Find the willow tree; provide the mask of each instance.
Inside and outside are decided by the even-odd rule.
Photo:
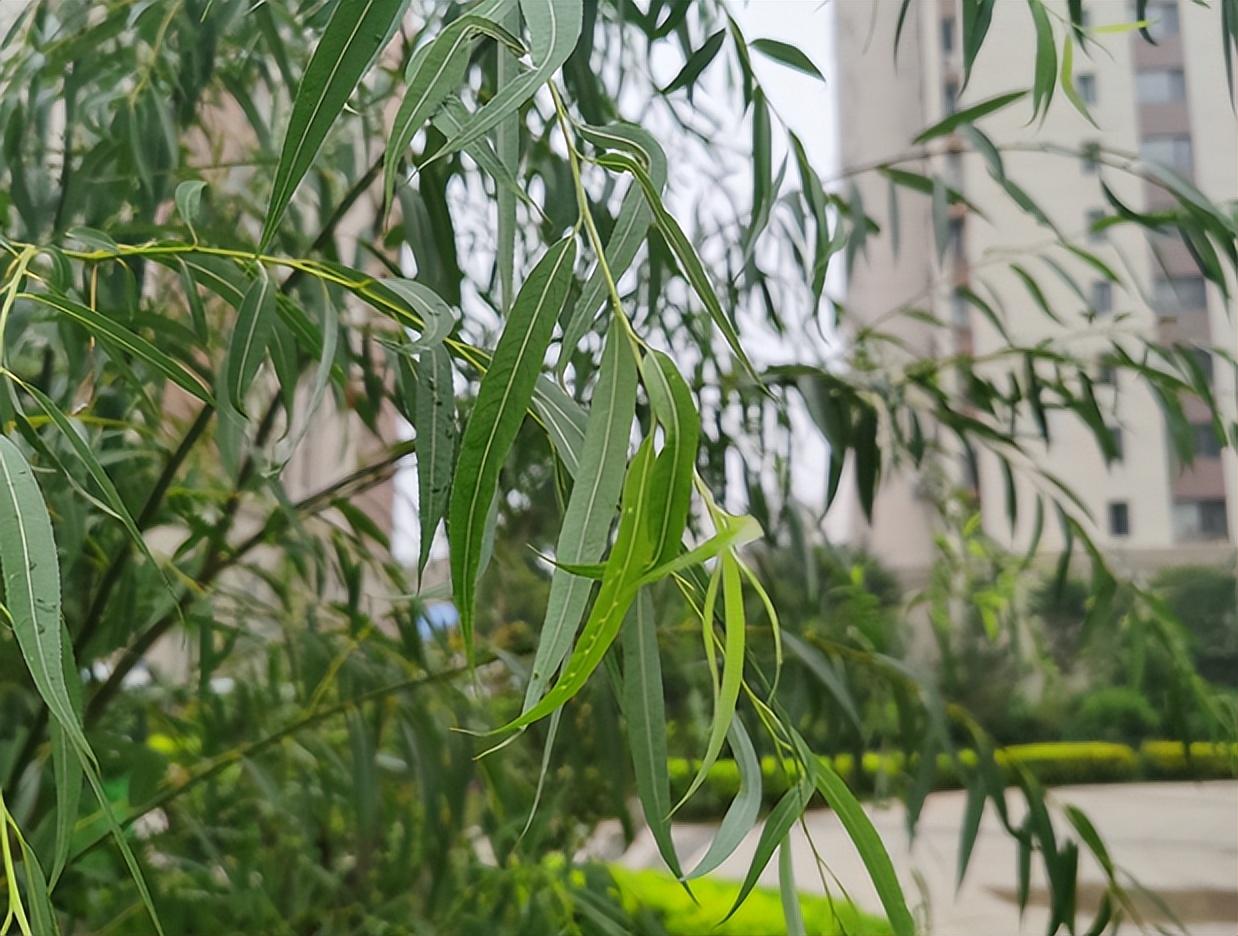
[[[421,927],[614,928],[616,907],[543,855],[536,808],[550,759],[605,747],[572,713],[584,694],[621,712],[636,793],[666,864],[687,885],[729,856],[756,822],[761,800],[758,749],[783,755],[789,789],[766,818],[741,901],[817,793],[837,812],[867,866],[895,934],[915,927],[884,845],[845,782],[796,734],[778,704],[779,620],[744,552],[788,523],[786,486],[737,515],[721,495],[728,452],[789,453],[788,407],[805,401],[831,444],[831,499],[848,458],[866,509],[889,464],[929,467],[941,454],[932,425],[1007,456],[1024,444],[1011,428],[1019,411],[1067,413],[1111,446],[1083,360],[1054,342],[1007,349],[1008,381],[964,358],[883,362],[879,328],[854,335],[843,366],[760,367],[749,354],[747,330],[819,327],[829,266],[850,261],[881,223],[816,175],[802,142],[778,123],[751,63],[756,54],[813,74],[817,67],[793,45],[747,40],[723,4],[542,0],[307,2],[43,2],[16,13],[3,51],[5,215],[0,408],[0,559],[4,573],[3,840],[10,919],[22,930],[385,932]],[[959,720],[975,738],[972,820],[990,799],[1024,856],[1044,858],[1057,928],[1072,926],[1078,850],[1094,852],[1111,880],[1093,932],[1136,913],[1086,816],[1056,830],[1033,779],[1018,777],[1031,809],[1014,825],[984,727],[945,701],[918,670],[858,647],[798,645],[844,711],[853,670],[889,687],[920,765],[907,792],[915,816],[939,754],[955,756],[947,723]],[[688,799],[728,747],[742,784],[702,864],[683,868],[671,839],[658,609],[670,594],[697,623],[713,712]],[[698,80],[725,64],[734,80],[729,100],[752,120],[752,198],[718,231],[673,213],[668,165],[701,131],[677,119]],[[512,656],[477,609],[499,524],[552,504],[555,521],[539,548],[552,575],[531,661]],[[1109,223],[1182,234],[1209,280],[1225,291],[1237,261],[1234,216],[1176,176],[1100,148],[1086,156],[1167,189],[1176,207],[1149,217],[1115,201]],[[318,488],[291,488],[286,467],[328,411],[376,443],[373,457]],[[414,573],[393,560],[387,529],[359,504],[402,461],[416,469],[421,549]],[[1212,397],[1191,356],[1148,343],[1114,357],[1178,413],[1183,396]],[[445,522],[458,629],[431,633],[417,585],[435,533]],[[1205,700],[1163,608],[1136,589],[1129,614],[1170,653],[1182,698]],[[1099,607],[1118,587],[1067,488],[1051,488],[1035,509],[1055,512],[1092,558]],[[1086,263],[1104,262],[1062,235],[1001,167],[1001,153],[978,131],[969,135],[1015,202]],[[946,181],[896,163],[871,167],[912,196],[969,205]],[[1031,2],[1040,49],[1088,38],[1080,1],[1057,23]],[[177,638],[194,667],[184,679],[137,680],[164,638]],[[926,148],[998,107],[1024,106],[1014,94],[979,105],[919,134]],[[983,43],[994,0],[964,2],[968,63]],[[649,58],[669,45],[685,62],[669,84],[654,82]],[[798,273],[764,274],[759,259],[770,243],[785,245]],[[748,653],[752,627],[769,628],[775,649],[770,666]],[[1033,110],[1046,107],[1058,76],[1037,69]],[[1232,0],[1218,2],[1227,53],[1238,22]],[[513,712],[492,701],[515,682],[524,699]],[[785,134],[790,161],[773,168],[773,135]],[[412,441],[393,441],[392,412],[411,423]],[[499,862],[478,859],[478,834]],[[790,922],[795,885],[783,875]]]

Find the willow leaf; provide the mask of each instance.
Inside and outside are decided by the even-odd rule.
[[[407,148],[416,133],[454,90],[462,84],[470,55],[470,44],[479,34],[489,34],[509,46],[521,47],[519,41],[491,21],[494,16],[502,16],[514,5],[513,0],[490,0],[484,7],[463,16],[451,23],[428,44],[414,53],[406,70],[407,89],[392,125],[384,155],[384,205],[390,205],[394,189],[396,168],[400,157]]]
[[[806,932],[794,876],[793,859],[791,844],[789,838],[783,841],[779,848],[779,876],[780,898],[784,916],[787,936],[805,936]]]
[[[720,754],[734,717],[742,682],[746,629],[741,578],[737,560],[732,553],[722,553],[721,564],[725,627],[725,653],[721,680],[706,750],[694,779],[676,807],[680,808],[699,788]],[[706,620],[707,640],[712,641],[712,620]]]
[[[755,886],[774,852],[785,839],[806,808],[812,793],[811,782],[806,778],[785,793],[765,819],[751,862],[732,906],[722,922],[732,917]]]
[[[1007,93],[990,98],[952,114],[922,131],[912,142],[918,145],[948,134],[961,127],[973,123],[982,117],[1008,106],[1026,96],[1026,90]]]
[[[690,55],[681,69],[670,82],[660,89],[661,94],[667,95],[684,88],[690,88],[701,74],[712,62],[720,50],[726,38],[726,30],[721,29],[714,33],[696,50]]]
[[[385,298],[406,304],[421,317],[422,325],[419,336],[409,342],[406,348],[411,351],[420,351],[437,345],[451,333],[455,323],[455,319],[450,307],[432,288],[413,280],[402,278],[386,278],[370,285]]]
[[[573,478],[579,475],[579,464],[585,441],[588,417],[582,406],[549,377],[543,375],[538,378],[532,402],[533,409],[541,421],[556,452]]]
[[[241,414],[245,414],[244,403],[246,394],[264,358],[274,332],[275,318],[275,289],[269,277],[261,267],[257,276],[247,290],[239,307],[223,366],[226,401],[232,410]]]
[[[668,819],[671,807],[666,742],[667,734],[664,693],[652,599],[647,591],[641,591],[623,629],[624,685],[624,711],[637,791],[647,823],[663,860],[676,877],[682,877]]]
[[[534,68],[515,77],[472,115],[456,135],[450,137],[436,156],[444,156],[470,145],[484,136],[532,97],[567,59],[575,47],[580,34],[583,14],[581,0],[521,0],[520,7],[530,35],[530,52]]]
[[[652,511],[656,519],[650,531],[653,542],[653,554],[658,562],[666,561],[679,551],[690,505],[693,478],[700,431],[700,420],[689,389],[673,361],[663,352],[652,350],[642,359],[641,374],[653,412],[665,433],[665,443],[655,468],[655,500]]]
[[[652,218],[652,210],[637,183],[625,193],[616,222],[604,249],[607,270],[616,281],[630,266],[646,237]],[[648,168],[649,175],[659,193],[664,189],[666,178],[666,158],[662,149],[648,132],[632,125],[615,123],[602,127],[585,126],[580,128],[581,136],[597,146],[638,154]],[[570,354],[589,330],[606,301],[608,286],[602,265],[598,263],[586,281],[564,332],[558,370],[561,376],[570,362]]]
[[[1059,78],[1063,93],[1079,113],[1095,128],[1099,127],[1074,83],[1073,70],[1074,43],[1069,35],[1064,40]]]
[[[484,537],[486,513],[496,493],[499,471],[515,439],[532,396],[555,323],[567,297],[575,255],[575,241],[569,236],[550,248],[529,275],[517,297],[480,386],[475,406],[462,436],[449,507],[452,582],[467,654],[471,657],[475,591]]]
[[[860,803],[827,760],[811,757],[808,761],[815,785],[842,823],[861,858],[874,885],[895,936],[915,936],[916,929],[888,852]]]
[[[825,78],[821,71],[801,49],[794,45],[771,38],[759,38],[749,42],[749,48],[755,50],[768,57],[782,64],[825,82]]]
[[[635,410],[637,367],[631,345],[620,329],[612,328],[608,335],[598,379],[591,404],[577,479],[568,500],[556,547],[556,559],[568,562],[591,563],[601,560],[623,481],[625,456]],[[526,710],[540,699],[556,670],[569,651],[592,591],[590,582],[557,568],[552,577],[546,612],[525,699]]]
[[[395,31],[409,0],[357,0],[337,5],[307,65],[298,87],[277,167],[260,243],[262,248],[269,244],[297,187],[315,158],[325,139],[365,72]]]
[[[1057,68],[1057,56],[1051,21],[1042,0],[1028,0],[1036,35],[1036,52],[1034,70],[1033,99],[1033,120],[1038,116],[1046,116],[1054,93]]]
[[[516,198],[513,191],[496,184],[496,198],[498,210],[497,249],[497,268],[501,308],[505,314],[510,307],[513,299],[516,228]],[[519,113],[514,109],[499,122],[496,131],[496,145],[497,155],[505,171],[515,175],[519,157]],[[517,73],[517,62],[510,50],[499,48],[496,72],[496,93],[501,95]],[[505,14],[504,25],[510,31],[518,33],[520,28],[520,15],[518,10],[512,9]]]
[[[653,451],[651,439],[646,438],[633,458],[625,479],[618,532],[606,564],[606,571],[596,600],[575,647],[554,687],[536,704],[496,731],[501,732],[522,728],[548,715],[577,694],[597,667],[618,634],[621,624],[640,588],[639,575],[650,559],[645,528],[649,521]]]
[[[0,564],[4,578],[5,608],[37,692],[70,743],[102,809],[157,932],[163,932],[146,884],[131,850],[120,829],[99,778],[97,765],[81,724],[74,698],[81,685],[70,687],[70,680],[78,680],[76,668],[66,664],[68,649],[60,617],[61,609],[58,558],[49,515],[29,466],[19,448],[6,436],[0,436]]]
[[[419,577],[426,566],[435,533],[446,508],[450,485],[456,432],[452,368],[450,357],[446,349],[440,345],[422,350],[418,359],[415,400],[412,410],[417,447],[419,542],[418,571]]]
[[[690,880],[701,877],[716,869],[735,851],[755,825],[760,812],[762,789],[761,766],[754,747],[741,720],[737,717],[732,723],[728,738],[740,777],[739,791],[726,812],[704,856],[686,877]]]
[[[755,378],[756,372],[741,345],[735,325],[723,309],[710,280],[698,255],[676,220],[664,206],[658,190],[649,174],[637,160],[623,153],[607,153],[598,157],[597,162],[604,166],[629,172],[636,178],[653,212],[658,229],[673,252],[690,285],[704,304],[712,319],[722,333],[733,353],[747,371]]]
[[[211,395],[198,379],[186,368],[146,339],[102,313],[55,293],[44,292],[40,293],[19,293],[17,297],[41,304],[74,320],[99,339],[144,361],[187,392],[206,403],[212,403]]]

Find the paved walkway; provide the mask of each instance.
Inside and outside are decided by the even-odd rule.
[[[1051,791],[1051,803],[1076,805],[1087,813],[1107,843],[1117,864],[1166,902],[1191,936],[1238,936],[1238,782],[1175,783],[1066,787]],[[988,805],[963,887],[955,894],[958,840],[967,794],[952,790],[928,797],[915,840],[909,849],[900,805],[877,806],[869,812],[889,848],[909,899],[934,936],[1019,936],[1044,933],[1049,918],[1042,865],[1034,861],[1029,908],[1020,922],[1015,896],[1016,848]],[[835,815],[827,810],[814,810],[806,816],[807,832],[832,873],[859,905],[879,912],[879,904],[860,861]],[[1081,856],[1080,931],[1086,931],[1103,890],[1103,875],[1095,863]],[[804,891],[824,891],[811,847],[798,827],[793,842],[797,885]],[[685,867],[691,867],[705,850],[713,830],[708,824],[677,824],[674,836]],[[654,845],[644,831],[620,860],[629,867],[662,867]],[[740,880],[746,871],[759,834],[758,827],[715,875]],[[1165,923],[1167,918],[1148,900],[1140,902],[1152,923]],[[761,882],[777,886],[777,863],[772,861]],[[1021,799],[1011,792],[1009,799],[1013,816],[1022,817]],[[1122,933],[1137,932],[1127,923]]]

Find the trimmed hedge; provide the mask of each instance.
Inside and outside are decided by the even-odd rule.
[[[1168,779],[1221,779],[1238,777],[1238,744],[1190,743],[1189,754],[1180,741],[1147,741],[1137,750],[1127,745],[1109,742],[1056,742],[1013,745],[997,751],[995,757],[1010,782],[1015,763],[1028,771],[1041,783],[1047,786]],[[904,753],[864,753],[857,774],[855,757],[848,754],[823,757],[858,795],[896,794],[912,780]],[[722,815],[740,788],[738,766],[731,760],[719,760],[710,770],[703,786],[681,810],[681,818],[716,818]],[[964,785],[965,775],[978,762],[974,750],[961,750],[956,760],[945,754],[938,754],[933,789],[953,789]],[[774,757],[762,758],[763,799],[768,807],[789,787],[791,763],[780,764]],[[686,790],[699,764],[684,758],[670,758],[668,766],[672,788],[680,796]]]
[[[700,903],[694,903],[674,877],[664,872],[646,870],[636,871],[613,865],[609,869],[619,891],[620,901],[629,915],[639,918],[645,912],[653,914],[669,936],[698,936],[703,933],[724,936],[784,936],[786,929],[779,893],[772,888],[756,887],[732,918],[720,924],[737,896],[740,885],[706,878],[691,882],[692,893]],[[807,936],[888,936],[891,931],[887,922],[863,913],[843,900],[832,901],[820,896],[800,894],[800,904]]]

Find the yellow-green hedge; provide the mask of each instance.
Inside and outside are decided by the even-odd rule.
[[[1043,785],[1129,782],[1144,779],[1218,779],[1238,776],[1238,746],[1194,741],[1187,750],[1180,741],[1148,741],[1138,749],[1112,742],[1055,742],[1015,745],[997,751],[996,759],[1009,780],[1015,763],[1028,771]],[[905,757],[901,752],[885,753],[867,752],[862,756],[858,775],[854,756],[842,753],[827,760],[858,794],[896,793],[911,780]],[[740,779],[736,763],[724,759],[712,766],[702,787],[682,811],[683,818],[721,816],[739,789]],[[962,750],[957,761],[944,754],[938,756],[933,785],[935,789],[959,788],[976,761],[975,751]],[[792,767],[768,756],[762,759],[763,796],[769,805],[786,790]],[[668,764],[672,788],[680,793],[687,789],[698,763],[673,757]]]

